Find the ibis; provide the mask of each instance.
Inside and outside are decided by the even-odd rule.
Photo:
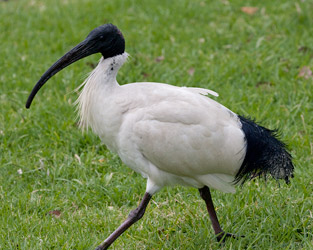
[[[236,237],[236,235],[224,232],[219,222],[211,196],[210,189],[214,189],[226,192],[234,193],[236,186],[256,177],[270,174],[275,180],[282,179],[288,183],[293,174],[294,168],[291,155],[288,151],[285,144],[277,136],[276,130],[270,130],[256,123],[253,119],[238,115],[209,97],[207,95],[218,95],[214,91],[198,88],[179,87],[163,83],[147,82],[141,82],[119,85],[116,79],[117,74],[120,68],[127,59],[128,55],[125,51],[125,40],[120,30],[112,24],[106,24],[93,29],[87,37],[53,64],[42,76],[34,87],[26,102],[26,108],[29,108],[37,92],[51,77],[64,68],[75,62],[92,54],[101,52],[102,56],[98,64],[85,81],[77,102],[80,118],[80,127],[85,128],[90,128],[112,152],[116,153],[124,163],[147,179],[146,190],[138,207],[131,212],[123,223],[106,239],[96,249],[107,249],[121,234],[142,217],[152,196],[165,186],[181,185],[190,186],[198,189],[201,197],[205,202],[217,241],[223,241],[229,237]]]

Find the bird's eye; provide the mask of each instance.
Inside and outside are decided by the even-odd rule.
[[[105,37],[102,35],[101,34],[100,39],[103,39]]]

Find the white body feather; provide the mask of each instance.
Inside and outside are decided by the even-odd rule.
[[[84,83],[84,87],[78,100],[80,115],[80,122],[82,127],[90,127],[97,134],[110,150],[118,154],[124,163],[148,179],[146,191],[152,195],[165,185],[181,184],[200,188],[205,185],[226,192],[236,192],[232,182],[242,163],[246,152],[246,147],[241,124],[236,114],[213,100],[203,95],[211,94],[218,96],[215,92],[207,89],[179,87],[158,83],[133,83],[120,86],[116,80],[117,72],[127,58],[127,53],[104,60],[102,59]]]

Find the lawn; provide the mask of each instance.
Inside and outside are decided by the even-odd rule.
[[[104,240],[127,216],[130,210],[136,207],[145,191],[145,180],[123,164],[117,156],[109,152],[96,136],[89,132],[82,133],[77,126],[77,116],[74,103],[78,96],[76,89],[99,60],[99,54],[84,59],[61,72],[51,79],[35,99],[30,110],[25,110],[25,102],[33,86],[48,67],[67,51],[83,39],[93,28],[108,22],[114,23],[122,30],[126,40],[126,50],[132,56],[119,72],[118,81],[122,84],[138,81],[164,82],[179,86],[192,86],[212,89],[220,94],[217,100],[237,113],[251,116],[268,128],[279,128],[283,140],[288,144],[295,163],[295,176],[290,185],[272,180],[256,180],[248,182],[233,195],[213,190],[212,195],[220,221],[225,231],[245,236],[245,238],[231,239],[221,245],[216,242],[205,206],[196,189],[183,187],[165,188],[154,196],[144,217],[125,233],[112,245],[112,249],[313,249],[313,170],[312,166],[313,150],[313,0],[285,1],[238,1],[222,0],[218,1],[184,0],[179,1],[85,0],[78,1],[72,0],[1,0],[0,5],[0,153],[0,249],[92,249]]]

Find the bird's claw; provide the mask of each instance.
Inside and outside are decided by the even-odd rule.
[[[102,243],[102,244],[96,247],[95,250],[105,250],[109,248],[107,247],[111,246],[105,243]]]
[[[225,242],[227,238],[239,238],[241,237],[242,238],[246,236],[242,235],[240,236],[229,233],[222,232],[218,234],[217,234],[216,238],[218,242],[222,242],[223,243]]]

